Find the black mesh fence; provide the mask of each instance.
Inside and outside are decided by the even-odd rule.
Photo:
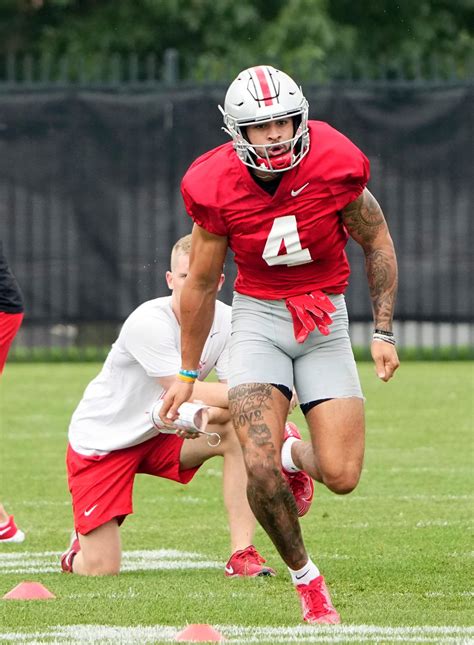
[[[223,101],[225,85],[164,89],[101,91],[76,88],[38,91],[14,89],[0,96],[0,233],[7,257],[24,291],[27,315],[13,353],[33,355],[38,347],[65,357],[81,347],[84,355],[110,343],[123,319],[142,301],[168,293],[163,275],[169,267],[169,252],[175,240],[191,230],[191,221],[184,212],[179,190],[180,179],[191,161],[202,152],[227,140],[216,105]],[[305,87],[311,118],[325,120],[349,136],[370,158],[373,171],[369,187],[384,208],[396,246],[400,268],[400,288],[396,314],[403,345],[419,348],[427,345],[452,347],[453,356],[472,341],[472,265],[473,227],[472,223],[474,126],[473,87],[467,83],[446,85],[367,83]],[[347,301],[352,321],[363,326],[362,344],[370,330],[371,312],[361,250],[351,243],[347,246],[353,270]],[[230,303],[235,268],[229,256],[222,299]]]

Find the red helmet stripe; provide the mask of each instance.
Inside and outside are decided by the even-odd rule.
[[[262,66],[258,67],[255,67],[254,70],[258,81],[258,85],[256,82],[257,89],[260,85],[260,95],[259,100],[264,102],[265,105],[273,105],[275,97],[272,97],[272,93],[267,79],[266,68]]]

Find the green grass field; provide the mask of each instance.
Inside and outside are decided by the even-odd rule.
[[[57,596],[54,601],[0,601],[0,643],[170,643],[187,623],[207,623],[219,629],[229,643],[390,643],[394,642],[473,643],[472,537],[473,485],[473,363],[429,363],[404,363],[391,384],[379,383],[369,362],[359,364],[367,402],[367,446],[364,473],[356,492],[339,498],[318,485],[312,510],[302,521],[307,548],[328,581],[335,604],[344,619],[341,626],[316,627],[301,625],[299,603],[284,565],[261,528],[256,531],[255,545],[279,575],[271,579],[225,579],[222,568],[229,555],[228,534],[221,494],[221,461],[209,461],[188,487],[140,475],[135,484],[135,513],[123,524],[124,572],[113,578],[83,578],[60,573],[59,554],[66,547],[73,524],[66,481],[64,459],[68,420],[88,381],[98,370],[97,364],[8,364],[1,385],[1,479],[0,498],[28,536],[22,545],[0,545],[0,597],[24,580],[39,581]],[[299,412],[292,417],[306,431],[303,418]]]

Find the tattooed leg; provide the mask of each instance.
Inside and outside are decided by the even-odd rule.
[[[283,428],[288,410],[288,399],[271,385],[254,383],[234,387],[229,392],[229,407],[233,424],[242,447],[248,476],[247,494],[249,503],[255,516],[271,539],[285,563],[292,569],[299,569],[306,564],[308,557],[304,546],[294,498],[281,474],[281,461],[280,456],[283,434]]]

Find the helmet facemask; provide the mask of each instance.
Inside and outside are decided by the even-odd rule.
[[[225,130],[233,139],[235,151],[242,163],[254,169],[272,173],[280,173],[297,166],[309,150],[308,104],[300,89],[289,76],[269,66],[262,66],[244,70],[231,85],[226,94],[225,109],[219,106],[224,118]],[[252,145],[247,139],[245,130],[247,126],[278,120],[291,118],[297,124],[293,137],[287,140],[269,144]],[[274,157],[269,154],[269,150],[276,145],[289,145],[289,151]]]

